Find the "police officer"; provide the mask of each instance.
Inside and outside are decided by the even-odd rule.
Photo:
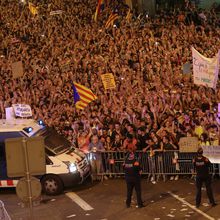
[[[144,207],[141,197],[141,170],[139,162],[135,154],[134,150],[132,151],[131,151],[126,155],[124,167],[125,171],[125,178],[127,186],[127,197],[126,204],[127,208],[129,208],[131,203],[131,199],[133,190],[134,187],[136,192],[137,202],[138,208],[140,208]]]
[[[208,158],[204,157],[203,154],[203,149],[201,148],[199,148],[197,152],[197,156],[196,157],[193,161],[194,169],[195,172],[196,170],[196,190],[197,188],[196,197],[196,205],[197,209],[200,205],[201,201],[201,190],[203,183],[205,183],[207,194],[210,202],[212,206],[216,206],[215,200],[214,199],[212,190],[211,185],[211,177],[209,173],[209,168],[211,164],[211,163]]]

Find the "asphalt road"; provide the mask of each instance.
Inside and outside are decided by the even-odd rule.
[[[126,208],[125,205],[126,185],[123,179],[114,179],[110,180],[106,180],[103,182],[92,183],[88,182],[80,186],[67,190],[64,194],[54,197],[42,196],[42,201],[34,207],[34,219],[39,220],[61,220],[65,219],[88,220],[158,220],[176,219],[181,220],[187,219],[194,220],[220,220],[220,184],[220,180],[215,180],[213,184],[214,192],[217,203],[219,203],[216,207],[212,207],[208,204],[208,200],[204,189],[203,192],[202,205],[198,210],[194,206],[194,200],[195,186],[193,180],[187,179],[182,179],[175,181],[160,182],[154,185],[148,182],[144,178],[142,181],[142,194],[146,207],[140,209],[136,208],[135,195],[131,208]],[[13,189],[0,189],[0,198],[4,203],[9,214],[13,220],[29,220],[29,209],[22,206]]]

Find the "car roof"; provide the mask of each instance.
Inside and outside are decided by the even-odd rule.
[[[0,133],[3,132],[10,132],[21,131],[26,134],[26,135],[30,137],[32,136],[42,128],[44,126],[39,125],[35,120],[31,119],[12,119],[8,120],[4,119],[0,119]],[[32,131],[30,132],[29,133],[24,130],[24,128],[27,128],[30,127],[32,128]]]

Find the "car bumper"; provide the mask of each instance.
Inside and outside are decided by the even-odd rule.
[[[75,173],[61,174],[59,174],[59,176],[63,182],[64,186],[65,187],[69,187],[82,183],[86,178],[90,176],[91,172],[90,169],[89,171],[82,176],[81,176],[79,172]]]

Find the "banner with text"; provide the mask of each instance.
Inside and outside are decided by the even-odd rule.
[[[209,159],[211,163],[219,163],[220,165],[220,146],[205,146],[201,147],[203,148],[203,155]]]
[[[193,65],[193,75],[194,83],[198,85],[202,85],[210,87],[215,89],[217,84],[219,69],[219,63],[220,53],[219,51],[215,58],[207,58],[205,57],[201,54],[194,48],[192,46]]]
[[[105,90],[109,89],[113,89],[116,88],[115,80],[113,74],[111,73],[105,73],[107,74],[102,74],[101,77]]]
[[[32,113],[31,108],[29,105],[25,104],[13,104],[12,106],[14,110],[15,116],[24,118],[28,117],[32,117]]]
[[[179,146],[179,151],[184,153],[191,152],[197,152],[199,144],[198,138],[196,137],[182,137],[181,139],[180,137]]]

